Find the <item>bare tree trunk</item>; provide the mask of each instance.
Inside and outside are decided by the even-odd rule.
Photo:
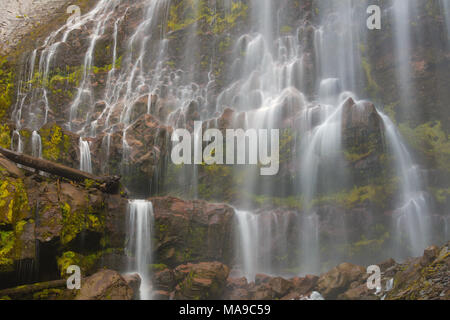
[[[119,186],[120,176],[106,176],[102,177],[93,175],[89,173],[60,164],[16,152],[6,149],[0,147],[0,153],[8,159],[14,162],[37,170],[46,172],[55,175],[66,178],[70,180],[83,183],[87,180],[93,180],[97,186],[97,187],[108,193],[115,193],[119,192]]]

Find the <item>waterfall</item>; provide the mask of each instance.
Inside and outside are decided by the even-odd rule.
[[[411,108],[415,107],[413,97],[413,89],[411,81],[411,32],[410,28],[412,12],[416,4],[416,0],[410,1],[394,1],[393,5],[395,32],[395,42],[397,62],[398,66],[397,73],[397,82],[400,89],[400,98],[402,105],[402,112],[412,112]],[[410,110],[404,110],[407,106]]]
[[[11,144],[11,149],[19,153],[23,153],[23,144],[21,135],[19,131],[18,130],[14,130],[13,132]]]
[[[80,170],[85,172],[92,173],[91,153],[90,149],[89,142],[84,140],[80,137],[79,141],[80,155]]]
[[[409,255],[399,248],[403,238],[406,238],[408,248],[413,256],[420,256],[425,248],[430,244],[430,235],[429,210],[427,200],[428,197],[422,185],[420,168],[414,163],[394,124],[386,115],[380,113],[386,129],[386,136],[394,159],[396,172],[398,173],[400,180],[400,189],[397,201],[398,205],[394,215],[394,229],[396,240],[395,246],[397,249],[396,255],[405,257]]]
[[[38,158],[42,159],[42,142],[41,137],[37,131],[33,131],[32,134],[31,144],[31,148],[32,156]],[[40,176],[41,175],[45,175],[45,173],[41,171],[39,171]]]
[[[391,32],[392,44],[382,62],[367,52],[373,35],[380,32],[367,30],[365,2],[355,0],[294,2],[298,12],[285,12],[291,1],[256,0],[191,1],[149,0],[136,1],[100,0],[93,10],[83,15],[75,26],[68,24],[51,33],[41,46],[30,54],[19,84],[12,119],[15,124],[12,147],[16,151],[28,150],[28,142],[20,134],[22,128],[33,128],[32,154],[42,156],[41,140],[36,131],[46,123],[55,120],[79,135],[80,169],[92,173],[91,149],[100,144],[94,139],[103,138],[101,172],[120,170],[125,184],[134,182],[138,160],[144,163],[154,154],[146,148],[145,155],[138,154],[138,148],[145,148],[132,130],[137,117],[148,113],[166,127],[190,129],[196,142],[201,142],[200,129],[193,126],[199,120],[208,128],[220,128],[219,117],[227,107],[236,110],[230,120],[230,127],[249,129],[292,128],[295,152],[287,155],[289,183],[282,186],[278,180],[263,180],[251,169],[234,168],[225,174],[236,180],[245,180],[233,191],[237,198],[229,202],[250,211],[236,211],[238,263],[244,276],[251,282],[257,273],[283,274],[289,268],[298,268],[298,274],[319,273],[325,263],[338,262],[339,257],[324,257],[324,249],[328,253],[351,244],[345,235],[322,237],[323,225],[331,229],[350,230],[343,217],[355,208],[337,212],[342,223],[324,221],[321,209],[315,200],[338,193],[345,193],[355,186],[375,183],[371,181],[352,181],[349,165],[343,154],[342,116],[345,103],[358,98],[384,101],[383,97],[373,95],[370,82],[380,81],[374,73],[393,64],[396,72],[392,85],[399,94],[399,112],[416,114],[413,62],[415,44],[424,40],[416,33],[417,0],[396,0],[382,12],[392,21],[383,21],[383,32]],[[392,121],[380,112],[384,123],[386,140],[400,185],[393,210],[391,232],[395,258],[406,255],[405,246],[414,255],[419,255],[430,239],[430,201],[420,171]],[[138,261],[132,268],[148,279],[149,248],[152,213],[151,202],[131,201],[129,207],[131,252]],[[58,71],[68,55],[64,48],[73,48],[72,42],[79,42],[75,70],[67,68],[75,80],[69,103],[70,110],[63,110],[52,97],[51,77],[66,77]],[[205,174],[203,165],[184,166],[174,178],[182,188],[181,197],[201,199]],[[252,197],[284,197],[288,195],[301,203],[293,214],[285,215],[273,211],[261,212]],[[450,38],[450,6],[448,0],[438,0],[442,9],[440,20]],[[149,97],[154,96],[167,114],[160,116]],[[365,208],[369,217],[388,215]],[[245,24],[233,16],[245,12]],[[144,111],[138,106],[147,96],[147,105]],[[204,16],[221,11],[229,16]],[[427,73],[444,60],[439,57]],[[370,217],[362,229],[372,227]],[[107,48],[105,57],[96,50]],[[218,26],[225,21],[227,25],[223,31]],[[101,66],[96,64],[98,60],[108,60]],[[289,263],[282,259],[289,255]],[[374,41],[385,41],[383,36]],[[160,179],[154,175],[152,181]]]
[[[289,267],[288,261],[282,260],[287,257],[290,246],[288,239],[292,222],[292,216],[288,214],[279,214],[272,212],[262,213],[256,214],[249,211],[239,210],[235,210],[236,216],[236,247],[238,267],[238,271],[250,282],[255,280],[255,276],[259,273],[272,274],[286,274]]]
[[[32,134],[32,155],[33,157],[42,158],[42,145],[41,136],[35,131],[33,131]]]
[[[258,250],[260,243],[258,243],[259,238],[258,235],[258,217],[250,212],[237,210],[236,215],[238,222],[238,229],[240,240],[238,244],[237,252],[241,252],[240,260],[242,263],[242,274],[246,277],[248,281],[254,281],[258,270]]]
[[[137,273],[141,276],[140,299],[143,300],[148,300],[152,298],[152,293],[150,271],[152,248],[151,244],[152,238],[152,232],[154,216],[152,203],[144,200],[130,200],[128,206],[128,242],[126,247],[128,255],[130,256],[130,263],[128,268],[128,272],[133,273]]]

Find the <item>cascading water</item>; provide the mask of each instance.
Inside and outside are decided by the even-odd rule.
[[[33,131],[32,134],[32,156],[39,158],[42,158],[42,143],[41,136],[35,131]]]
[[[259,243],[257,216],[245,211],[236,211],[237,223],[237,227],[239,232],[240,240],[237,244],[239,249],[241,253],[240,260],[242,263],[242,274],[246,277],[248,281],[254,281],[257,272],[258,262],[258,247],[263,245]]]
[[[140,299],[143,300],[148,300],[152,298],[152,291],[150,273],[150,268],[152,252],[152,232],[154,216],[152,203],[144,200],[131,200],[128,205],[128,235],[127,252],[130,257],[130,263],[128,268],[128,272],[133,273],[137,273],[141,276]]]
[[[295,247],[295,244],[289,243],[289,239],[292,235],[292,226],[295,221],[294,215],[273,213],[264,213],[256,214],[249,211],[235,210],[236,216],[236,230],[237,234],[236,241],[236,249],[238,265],[236,270],[250,282],[255,280],[255,276],[259,273],[272,274],[288,274],[288,262],[284,261],[289,251]]]
[[[424,191],[421,179],[421,175],[420,168],[412,160],[411,156],[391,120],[385,115],[381,113],[382,118],[386,128],[386,132],[387,140],[392,151],[396,170],[399,174],[400,182],[400,193],[398,197],[398,208],[395,213],[394,219],[396,240],[396,245],[399,246],[406,239],[406,245],[410,252],[406,252],[397,248],[396,256],[404,258],[411,255],[416,256],[420,256],[425,248],[430,244],[430,233],[429,210],[427,200],[428,196]]]
[[[135,159],[132,125],[140,115],[149,114],[159,118],[160,122],[175,128],[186,128],[194,132],[194,141],[201,141],[193,121],[201,121],[205,126],[220,127],[219,115],[229,106],[237,111],[231,121],[233,125],[249,128],[278,128],[284,112],[292,116],[290,127],[294,132],[296,154],[293,158],[292,189],[273,182],[262,184],[251,167],[238,193],[240,207],[253,209],[252,198],[242,196],[247,193],[267,196],[293,194],[302,204],[294,223],[291,216],[253,213],[246,211],[237,211],[237,225],[241,250],[239,261],[244,275],[251,281],[258,272],[282,273],[282,267],[275,265],[274,260],[282,260],[288,251],[298,251],[296,263],[300,273],[318,273],[324,260],[321,253],[326,246],[348,246],[348,239],[342,236],[323,239],[321,232],[322,216],[315,205],[316,199],[351,188],[352,183],[343,154],[342,131],[343,108],[348,98],[366,97],[373,87],[370,64],[367,48],[366,8],[360,0],[322,1],[310,8],[315,23],[302,21],[292,27],[284,24],[289,15],[272,0],[188,2],[188,18],[181,22],[173,17],[175,1],[165,0],[142,1],[144,9],[140,8],[130,32],[128,15],[131,6],[119,0],[101,0],[94,9],[82,17],[77,24],[64,26],[50,35],[40,49],[32,51],[27,69],[20,82],[13,117],[17,128],[30,127],[36,130],[51,120],[56,120],[85,138],[101,138],[106,157],[101,172],[108,172],[106,166],[113,154],[124,178],[131,177],[130,163]],[[421,175],[390,119],[380,112],[384,124],[386,143],[390,148],[400,183],[392,233],[399,236],[393,242],[394,247],[404,240],[413,254],[418,254],[429,241],[428,204],[420,179]],[[403,107],[413,100],[414,87],[411,81],[412,34],[410,27],[417,1],[395,1],[391,11],[395,43],[393,53],[397,58],[397,80]],[[74,74],[80,75],[69,112],[58,114],[59,110],[52,100],[51,80],[62,50],[84,29],[90,29],[90,34],[83,44],[84,56]],[[176,177],[179,185],[184,187],[183,196],[199,198],[201,171],[196,165],[186,167]],[[144,277],[149,253],[143,249],[150,239],[141,232],[138,240],[135,229],[130,229],[135,246],[131,251],[140,262],[135,267]],[[110,33],[110,60],[101,68],[96,68],[96,49],[107,38]],[[80,169],[92,173],[90,143],[80,138]],[[141,219],[151,214],[150,203],[135,201],[130,203],[130,219]],[[248,30],[231,33],[219,23],[248,16]],[[16,129],[13,139],[14,150],[23,150],[20,134]],[[298,227],[296,238],[288,239],[286,230],[291,223]],[[450,18],[448,2],[441,0],[448,29]],[[214,52],[209,56],[203,51],[205,33],[209,37],[207,46]],[[158,109],[153,97],[166,104],[165,114]],[[221,10],[229,16],[228,20],[220,16],[204,17]],[[338,212],[341,229],[346,230],[344,213]],[[101,81],[94,80],[96,73],[105,74]],[[117,144],[114,135],[119,132],[122,144]],[[275,251],[271,242],[275,237],[279,245]],[[203,19],[207,21],[207,32],[202,29]],[[238,179],[241,171],[236,170],[231,174]],[[125,31],[132,33],[128,39],[123,39]],[[181,33],[184,41],[176,41]],[[133,227],[138,221],[130,220]],[[224,59],[219,58],[221,49]],[[206,5],[208,10],[199,10]]]
[[[85,172],[92,173],[91,150],[90,152],[90,149],[89,142],[84,140],[80,137],[79,143],[80,153],[80,170]]]

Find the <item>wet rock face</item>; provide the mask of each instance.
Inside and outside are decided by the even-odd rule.
[[[124,241],[124,215],[127,201],[119,195],[106,195],[93,186],[70,183],[61,179],[57,180],[51,177],[34,173],[26,172],[4,158],[0,157],[1,194],[0,199],[0,234],[2,240],[0,246],[0,286],[11,286],[21,282],[58,279],[61,274],[65,275],[65,268],[72,264],[78,264],[81,268],[84,276],[92,272],[98,260],[108,248],[122,248]],[[19,274],[18,266],[27,264],[31,266],[24,276]],[[33,262],[39,261],[41,268],[37,271],[33,267]]]
[[[128,275],[123,275],[123,278],[127,284],[133,291],[133,295],[132,299],[135,300],[139,298],[139,292],[142,280],[140,276],[137,274],[126,274]]]
[[[164,171],[166,160],[170,151],[170,137],[173,129],[161,123],[156,116],[145,114],[136,119],[131,126],[125,130],[124,126],[117,126],[116,130],[109,136],[105,134],[98,135],[95,139],[91,139],[90,149],[92,154],[93,170],[100,174],[112,174],[123,175],[122,182],[129,191],[136,197],[144,198],[158,191],[161,186],[165,176]],[[126,146],[123,140],[124,132],[126,136]]]
[[[355,103],[352,98],[348,98],[343,107],[342,122],[342,126],[344,153],[346,159],[351,167],[352,178],[355,183],[372,179],[379,178],[382,170],[386,165],[382,157],[387,152],[386,141],[384,135],[384,125],[382,120],[374,105],[369,102],[361,102]]]
[[[155,225],[154,248],[156,261],[171,266],[175,266],[188,262],[211,261],[219,261],[227,264],[231,261],[232,255],[232,225],[234,210],[226,204],[211,204],[204,201],[185,201],[171,197],[164,197],[162,198],[151,198],[150,200],[153,204],[155,215]]]

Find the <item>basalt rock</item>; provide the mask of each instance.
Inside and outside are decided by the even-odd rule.
[[[344,292],[348,289],[352,282],[358,281],[363,277],[365,273],[365,269],[362,267],[350,264],[351,263],[343,263],[330,271],[320,276],[317,287],[319,292],[323,295],[325,299],[335,299],[340,293]]]
[[[74,300],[131,300],[135,294],[132,288],[124,277],[121,276],[118,272],[111,270],[102,270],[88,278],[84,281],[80,290],[80,291]]]
[[[385,131],[383,122],[378,112],[373,104],[369,102],[361,102],[355,103],[352,98],[348,98],[343,104],[342,117],[342,137],[345,158],[350,164],[352,168],[353,181],[366,181],[380,176],[380,172],[385,164],[382,157],[386,151],[384,131]]]
[[[87,184],[79,184],[20,169],[12,162],[0,157],[1,194],[0,199],[0,231],[2,240],[0,246],[0,282],[2,287],[11,286],[25,282],[59,279],[60,274],[65,275],[65,268],[72,264],[79,264],[84,275],[88,275],[99,258],[110,248],[122,248],[124,241],[123,214],[127,201],[119,195],[108,195]],[[41,269],[37,270],[35,261],[39,261]]]
[[[228,264],[232,256],[232,238],[231,233],[234,210],[226,204],[213,204],[198,200],[190,201],[186,201],[171,197],[150,198],[150,200],[153,204],[155,215],[155,238],[154,248],[157,261],[173,267],[187,262],[216,261],[222,262]]]
[[[200,263],[195,265],[191,264],[183,265],[179,266],[174,270],[175,278],[178,283],[175,289],[175,298],[179,300],[204,300],[219,299],[222,295],[225,287],[229,272],[229,268],[221,263],[215,262],[210,262],[206,263]]]

